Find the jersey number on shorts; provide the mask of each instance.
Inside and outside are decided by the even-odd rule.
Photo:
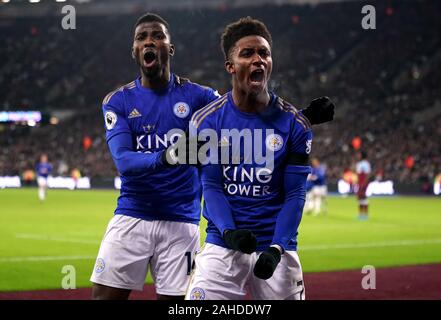
[[[187,257],[187,275],[190,275],[193,268],[194,268],[195,264],[194,259],[192,262],[192,253],[190,252],[185,252],[185,256]]]

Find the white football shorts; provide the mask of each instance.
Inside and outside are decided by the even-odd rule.
[[[298,255],[296,251],[285,251],[272,277],[267,280],[260,279],[254,276],[253,269],[260,252],[256,252],[251,254],[245,254],[241,252],[221,247],[207,242],[201,252],[196,255],[195,262],[195,266],[186,295],[186,300],[243,300],[249,292],[252,299],[259,300],[305,300],[305,290],[301,266]]]
[[[314,186],[311,191],[314,197],[323,197],[327,196],[327,187],[326,185],[323,185],[319,186]]]
[[[37,179],[37,183],[40,188],[46,188],[47,186],[47,178],[42,176],[38,176]]]
[[[199,248],[199,226],[189,223],[155,220],[157,221],[149,221],[118,214],[110,221],[100,247],[95,266],[90,280],[95,283],[117,288],[136,290],[142,291],[149,267],[154,280],[157,294],[177,296],[185,296],[192,268],[192,262],[196,252]]]

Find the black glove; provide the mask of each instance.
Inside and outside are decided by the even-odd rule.
[[[162,151],[161,156],[161,161],[164,165],[169,166],[174,166],[179,164],[178,161],[177,154],[176,156],[177,148],[173,145]]]
[[[255,276],[261,279],[267,280],[272,276],[277,266],[281,259],[281,253],[277,248],[273,247],[269,247],[267,250],[261,253],[254,267],[253,271]]]
[[[333,120],[334,116],[334,112],[335,106],[332,101],[327,97],[325,96],[312,100],[310,104],[307,108],[301,110],[302,114],[307,117],[311,125],[315,125],[325,123]]]
[[[199,143],[196,137],[189,138],[189,134],[188,129],[185,134],[179,138],[175,144],[171,145],[165,150],[161,153],[161,159],[162,163],[168,166],[173,166],[183,164],[198,165],[198,157]]]
[[[250,254],[254,252],[257,246],[257,240],[254,234],[250,230],[240,229],[235,230],[225,230],[223,238],[225,242],[231,249],[240,251],[244,253]]]

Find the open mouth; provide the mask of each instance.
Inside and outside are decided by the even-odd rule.
[[[252,82],[259,83],[263,81],[264,77],[264,71],[262,69],[258,69],[251,72],[250,77],[250,81]]]
[[[156,54],[154,52],[150,51],[149,51],[144,54],[144,60],[146,67],[150,67],[155,63],[156,59]]]

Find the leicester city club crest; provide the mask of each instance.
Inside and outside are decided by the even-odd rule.
[[[190,300],[205,300],[205,293],[203,289],[198,287],[194,287],[196,288],[193,288],[190,294]]]
[[[105,267],[105,263],[103,259],[102,258],[98,258],[96,261],[95,267],[95,271],[96,273],[100,273],[104,271]]]
[[[188,116],[190,112],[190,108],[188,104],[184,102],[179,102],[175,104],[173,108],[173,111],[176,116],[180,118],[184,118]]]
[[[271,134],[267,136],[266,141],[266,147],[270,150],[276,152],[274,151],[278,151],[283,147],[283,143],[284,143],[283,139],[280,135],[276,134]]]

